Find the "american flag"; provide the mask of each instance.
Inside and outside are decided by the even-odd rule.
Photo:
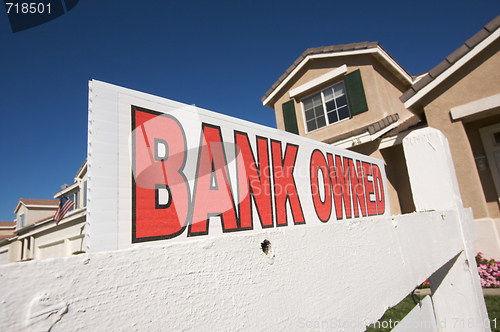
[[[65,215],[74,205],[74,203],[65,196],[63,194],[60,199],[60,203],[55,215],[54,218],[57,224],[62,220]]]

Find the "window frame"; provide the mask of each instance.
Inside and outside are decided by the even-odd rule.
[[[347,90],[345,80],[343,79],[332,84],[322,88],[315,92],[303,97],[300,101],[305,132],[306,134],[312,132],[316,131],[347,120],[352,118],[353,116],[351,112],[349,103]],[[328,118],[328,114],[326,110],[326,105],[324,96],[323,91],[328,90],[326,89],[332,88],[342,82],[344,89],[344,93],[346,100],[346,106],[349,113],[349,116],[332,123],[330,123]],[[325,119],[326,125],[321,127],[310,130],[308,128],[306,116],[306,111],[304,105],[304,100],[311,98],[319,94],[321,98],[321,102],[323,110],[323,115]],[[337,114],[338,117],[338,111]]]

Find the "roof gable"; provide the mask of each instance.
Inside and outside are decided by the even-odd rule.
[[[364,54],[371,54],[380,60],[388,68],[400,78],[410,84],[414,83],[413,77],[401,66],[380,46],[378,42],[364,42],[360,43],[357,43],[337,45],[324,47],[312,48],[307,49],[286,71],[273,85],[266,93],[261,100],[265,106],[272,107],[271,105],[273,98],[284,86],[288,82],[307,64],[309,60],[313,59],[344,56],[354,56]]]
[[[17,212],[21,206],[22,205],[23,205],[29,208],[38,207],[44,207],[55,208],[59,205],[59,201],[58,200],[46,199],[27,199],[21,198],[17,204],[14,213],[18,213]]]

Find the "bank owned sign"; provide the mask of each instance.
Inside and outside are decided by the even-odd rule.
[[[390,214],[387,196],[386,178],[382,161],[288,133],[269,128],[169,100],[91,80],[89,98],[89,145],[88,168],[89,176],[87,241],[90,251],[124,248],[140,242],[186,240],[192,238],[214,236],[230,236],[234,233],[259,232],[278,227],[300,227],[317,226],[351,219]]]

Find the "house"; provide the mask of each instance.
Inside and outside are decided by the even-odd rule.
[[[412,131],[427,126],[438,129],[444,133],[449,142],[464,206],[472,208],[478,234],[475,249],[484,253],[485,257],[500,259],[500,37],[500,16],[498,16],[434,68],[418,76],[412,76],[376,41],[307,49],[267,92],[262,99],[264,105],[274,109],[278,128],[300,135],[369,155],[385,161],[388,180],[391,214],[409,213],[414,211],[404,153],[401,143],[403,138]]]
[[[61,190],[53,195],[54,199],[20,199],[14,210],[16,217],[14,222],[9,224],[14,226],[11,236],[0,240],[0,263],[32,260],[66,256],[85,252],[85,237],[87,177],[87,165],[86,160],[76,174],[72,185],[64,185]],[[59,205],[60,199],[63,195],[69,198],[74,204],[59,223],[55,221],[54,217]]]
[[[8,239],[13,237],[14,235],[14,231],[16,227],[16,222],[9,222],[3,221],[5,222],[0,222],[0,243],[4,242],[7,243],[9,242]],[[3,264],[7,263],[8,259],[8,246],[4,246],[4,247],[0,245],[0,265]]]

